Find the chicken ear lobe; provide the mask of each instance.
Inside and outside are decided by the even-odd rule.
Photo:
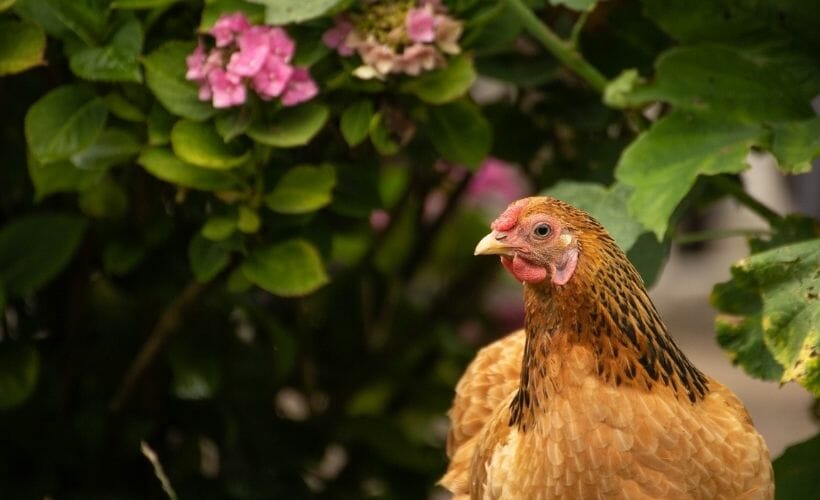
[[[561,257],[554,263],[550,265],[552,272],[552,282],[557,285],[565,285],[570,279],[574,273],[577,265],[579,251],[577,247],[573,246],[566,249]]]

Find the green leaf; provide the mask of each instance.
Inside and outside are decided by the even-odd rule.
[[[277,212],[291,214],[298,214],[311,212],[319,209],[329,204],[332,199],[332,191],[336,182],[335,168],[331,165],[326,164],[317,167],[305,165],[293,167],[285,173],[274,188],[265,198],[265,202],[270,209]]]
[[[215,242],[206,238],[199,233],[196,233],[191,240],[188,250],[189,261],[191,268],[193,274],[197,280],[204,283],[209,281],[219,274],[228,264],[230,259],[230,249],[226,244]]]
[[[90,170],[78,168],[69,161],[63,160],[51,163],[41,164],[31,156],[28,161],[29,176],[35,189],[35,201],[40,201],[53,193],[82,191],[100,180],[106,171]]]
[[[385,121],[385,117],[382,112],[378,112],[372,115],[369,125],[368,131],[372,144],[381,155],[388,156],[396,154],[400,149],[399,143],[393,139]]]
[[[275,116],[272,123],[266,124],[256,123],[248,131],[248,135],[253,139],[259,142],[273,147],[286,148],[306,145],[323,127],[329,116],[329,111],[327,107],[316,103],[307,103],[296,107],[286,108],[278,112]]]
[[[435,71],[428,72],[408,80],[399,87],[402,91],[414,94],[424,101],[433,104],[444,104],[462,96],[469,90],[476,78],[476,73],[471,59],[462,54],[451,59],[446,67]]]
[[[600,222],[614,239],[620,248],[627,252],[634,244],[643,231],[641,224],[627,212],[627,202],[632,191],[630,187],[620,184],[615,184],[608,188],[600,184],[564,180],[546,190],[544,194],[563,200],[587,212]]]
[[[174,117],[169,113],[159,104],[155,103],[149,112],[147,125],[148,137],[148,144],[152,146],[158,146],[170,143],[170,134],[175,121]]]
[[[20,21],[5,19],[0,22],[0,75],[5,75],[19,73],[44,63],[43,57],[46,45],[46,36],[43,30],[35,23],[24,20]]]
[[[712,296],[713,304],[724,313],[716,321],[720,343],[728,348],[734,359],[755,376],[772,377],[781,372],[780,382],[796,381],[816,395],[820,395],[820,309],[820,238],[779,247],[744,259],[732,266],[732,280],[716,286]],[[765,348],[781,367],[775,368],[764,354]]]
[[[246,206],[240,206],[238,209],[238,217],[236,223],[237,230],[247,234],[253,234],[257,233],[261,225],[261,219],[258,214],[258,212]]]
[[[465,100],[460,100],[444,105],[429,108],[429,119],[426,130],[429,138],[442,157],[446,160],[472,168],[476,168],[489,153],[492,140],[492,130],[489,123],[475,106]]]
[[[527,56],[516,53],[505,53],[488,57],[477,58],[475,62],[478,71],[481,75],[508,82],[524,87],[532,87],[542,85],[555,79],[557,72],[557,65],[555,60],[539,56]]]
[[[66,85],[53,90],[37,101],[28,111],[25,118],[25,134],[29,148],[38,161],[46,163],[67,158],[72,154],[87,148],[97,139],[105,124],[107,112],[104,102],[87,87],[79,85]]]
[[[265,21],[267,24],[280,25],[305,21],[318,17],[324,14],[340,2],[340,0],[302,0],[298,2],[275,0],[250,0],[254,3],[266,6]]]
[[[72,215],[60,214],[32,214],[15,219],[0,230],[0,279],[9,293],[17,295],[29,295],[48,283],[69,263],[79,246],[86,227],[86,222],[83,218]]]
[[[786,173],[802,173],[809,172],[812,167],[811,162],[820,155],[820,116],[809,120],[777,124],[772,127],[774,134],[772,152],[777,159],[779,168]]]
[[[195,84],[186,80],[185,75],[187,66],[185,60],[188,55],[194,50],[195,44],[191,42],[171,41],[162,45],[144,58],[146,84],[165,108],[173,114],[194,120],[205,120],[217,112],[209,103],[199,101],[198,90]]]
[[[71,55],[70,62],[70,68],[76,75],[87,80],[109,82],[130,82],[141,83],[142,79],[138,57],[142,49],[143,37],[142,27],[139,21],[132,17],[121,26],[114,35],[110,45],[102,47],[94,47],[82,49]]]
[[[782,69],[777,58],[768,58],[731,47],[713,44],[674,48],[664,53],[656,62],[656,74],[652,84],[636,88],[627,98],[633,102],[643,103],[658,100],[664,101],[684,110],[721,114],[726,121],[731,118],[743,121],[778,121],[811,117],[813,114],[808,102],[802,95],[800,89]]]
[[[146,116],[141,108],[129,100],[121,93],[116,91],[112,91],[105,96],[104,99],[108,111],[118,118],[131,122],[146,122]]]
[[[171,132],[171,144],[175,154],[184,161],[200,167],[221,170],[235,168],[247,162],[250,158],[250,150],[245,147],[241,141],[234,141],[225,143],[216,130],[213,124],[183,119],[176,123]]]
[[[216,130],[226,143],[245,133],[252,123],[254,113],[252,107],[246,106],[238,108],[221,113],[215,118],[214,122]]]
[[[671,244],[670,240],[658,241],[655,235],[650,232],[644,232],[636,241],[627,253],[627,257],[635,266],[647,287],[651,287],[657,280],[660,276],[670,252]]]
[[[107,274],[118,276],[123,276],[127,274],[137,266],[144,258],[146,254],[146,245],[138,241],[116,239],[108,242],[104,247],[102,256],[103,260],[103,266]]]
[[[0,0],[0,12],[3,12],[7,10],[13,6],[16,0]]]
[[[169,6],[182,0],[114,0],[110,6],[112,9],[135,10],[161,8]]]
[[[25,18],[35,22],[44,28],[46,32],[66,42],[78,38],[88,46],[98,45],[105,35],[109,20],[108,0],[17,0],[15,7],[15,11]]]
[[[194,189],[209,191],[225,191],[237,188],[241,185],[238,178],[229,172],[205,169],[188,164],[178,158],[167,148],[157,147],[150,147],[143,150],[137,161],[143,168],[155,177],[167,182]]]
[[[204,32],[211,28],[216,21],[221,15],[236,12],[243,12],[252,24],[264,24],[264,6],[251,3],[245,0],[208,0],[205,4],[202,14],[199,31]]]
[[[206,222],[201,229],[201,233],[204,237],[213,241],[220,241],[225,240],[231,236],[237,229],[237,219],[233,217],[221,216],[211,216]]]
[[[773,462],[774,474],[776,481],[775,490],[777,499],[781,500],[804,499],[815,499],[820,498],[820,483],[817,479],[820,475],[820,433],[803,442],[788,447],[783,454]]]
[[[81,192],[78,201],[79,206],[82,212],[88,216],[94,218],[118,219],[126,212],[128,205],[128,198],[123,188],[109,178],[104,177],[101,181],[92,185]]]
[[[71,163],[80,169],[89,170],[104,171],[111,167],[125,162],[137,154],[142,146],[138,137],[132,132],[122,129],[111,128],[103,131],[92,145],[76,153],[71,156]]]
[[[558,6],[564,6],[571,10],[582,11],[591,11],[595,6],[598,0],[548,0],[551,5]]]
[[[286,297],[300,296],[308,294],[316,290],[329,281],[319,254],[313,245],[301,239],[293,239],[281,243],[260,248],[250,253],[241,268],[243,273],[251,282],[273,294]]]
[[[746,157],[750,147],[760,142],[764,132],[759,126],[724,121],[721,116],[707,115],[692,115],[674,111],[657,122],[647,131],[643,132],[624,151],[616,168],[616,178],[624,184],[634,187],[629,204],[630,211],[645,227],[655,232],[659,239],[663,238],[674,210],[692,187],[698,175],[713,175],[723,173],[737,173],[747,168]]]
[[[39,376],[40,359],[38,351],[31,345],[18,342],[5,341],[0,346],[0,409],[7,409],[15,407],[24,402],[35,390]]]
[[[374,113],[374,108],[371,100],[363,99],[355,102],[346,108],[341,115],[340,124],[341,133],[349,146],[353,147],[361,143],[367,137],[371,120]]]
[[[609,81],[604,91],[603,101],[608,106],[619,109],[628,107],[630,104],[630,94],[633,93],[637,85],[643,81],[636,69],[631,68],[623,71],[615,78]]]

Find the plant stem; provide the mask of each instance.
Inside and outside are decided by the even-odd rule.
[[[580,15],[578,19],[573,26],[571,33],[570,40],[570,45],[572,49],[577,50],[578,48],[578,41],[588,18],[589,14],[589,10],[584,10]]]
[[[735,229],[727,229],[707,230],[688,233],[673,237],[675,242],[681,244],[687,244],[733,237],[752,237],[770,234],[770,231],[764,229],[740,228]]]
[[[205,285],[193,279],[185,288],[163,312],[141,349],[129,368],[115,395],[108,406],[112,412],[117,413],[125,406],[137,384],[146,370],[157,356],[172,333],[177,330],[183,318],[184,313],[199,297],[205,289]]]
[[[597,91],[602,94],[608,82],[605,76],[583,58],[578,50],[555,34],[552,30],[538,19],[532,10],[527,7],[521,0],[505,0],[509,6],[522,23],[527,31],[542,43],[544,47],[558,59],[586,81],[591,86]]]
[[[708,179],[724,192],[733,196],[739,202],[764,219],[772,226],[782,220],[781,216],[758,200],[753,197],[740,185],[723,176],[713,176]]]

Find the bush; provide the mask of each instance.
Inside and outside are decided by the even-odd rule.
[[[714,235],[680,233],[680,218],[729,195],[761,216],[770,229],[748,234],[750,256],[732,267],[732,280],[715,286],[717,340],[755,378],[797,382],[819,396],[820,244],[817,221],[805,215],[780,216],[750,196],[739,181],[749,150],[770,152],[785,174],[805,173],[820,150],[820,123],[809,103],[820,91],[820,9],[810,0],[755,0],[737,5],[720,1],[464,0],[421,2],[182,0],[0,0],[0,72],[5,106],[0,237],[0,421],[5,425],[0,477],[7,498],[143,498],[164,495],[140,443],[154,449],[180,498],[425,497],[445,467],[443,443],[451,391],[478,342],[485,342],[519,322],[518,297],[485,294],[501,286],[492,261],[471,258],[472,246],[504,203],[530,192],[549,192],[592,212],[609,228],[649,283],[657,276],[672,243]],[[816,438],[790,450],[776,465],[779,491],[799,496],[812,472],[799,466],[819,458]]]

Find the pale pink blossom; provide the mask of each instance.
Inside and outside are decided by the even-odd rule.
[[[318,87],[306,68],[297,67],[295,68],[284,92],[281,97],[281,101],[284,106],[293,106],[311,99],[318,93]]]
[[[246,88],[239,76],[228,72],[220,68],[215,68],[209,72],[208,78],[213,96],[213,106],[216,108],[225,108],[243,104],[246,99]]]
[[[414,42],[421,43],[427,43],[432,42],[435,38],[435,19],[433,9],[430,5],[425,7],[410,9],[407,14],[406,19],[406,28],[408,37]]]
[[[461,52],[461,48],[458,44],[458,40],[462,33],[463,27],[462,23],[451,18],[445,15],[436,15],[435,41],[436,45],[444,52],[448,54],[457,54]]]
[[[200,42],[192,53],[186,57],[186,63],[187,67],[186,78],[187,80],[198,81],[203,80],[206,76],[205,68],[206,56],[203,44]]]
[[[232,55],[226,69],[230,72],[242,76],[253,76],[261,69],[266,60],[271,49],[270,38],[270,33],[266,26],[254,26],[242,33],[237,38],[237,43],[239,50]]]
[[[392,48],[379,44],[372,44],[359,52],[365,65],[373,68],[378,73],[382,75],[386,75],[390,73],[399,60],[399,58]]]
[[[530,190],[529,183],[518,168],[497,158],[490,157],[485,159],[481,166],[474,176],[467,188],[467,199],[473,202],[479,202],[487,200],[496,201],[507,204],[528,194]]]
[[[268,58],[260,71],[253,76],[252,83],[254,89],[262,99],[267,100],[280,96],[284,91],[294,72],[294,68],[273,54],[269,54]]]
[[[369,220],[371,227],[375,230],[380,232],[387,228],[390,222],[390,216],[388,212],[382,209],[376,209],[371,212]]]
[[[428,71],[444,64],[444,60],[438,52],[432,46],[424,44],[417,43],[406,48],[400,57],[401,68],[405,73],[414,76],[418,75],[423,71]]]
[[[354,51],[353,47],[344,42],[353,29],[353,24],[344,15],[336,18],[334,26],[325,32],[322,37],[323,43],[328,47],[337,50],[339,54],[345,57],[352,55]]]
[[[250,28],[251,24],[245,15],[239,11],[235,13],[221,16],[210,30],[210,34],[215,38],[217,47],[225,47],[233,42],[237,34],[241,33]]]
[[[283,28],[279,27],[269,28],[269,40],[270,52],[281,59],[283,62],[290,63],[291,60],[295,51],[295,43]]]

